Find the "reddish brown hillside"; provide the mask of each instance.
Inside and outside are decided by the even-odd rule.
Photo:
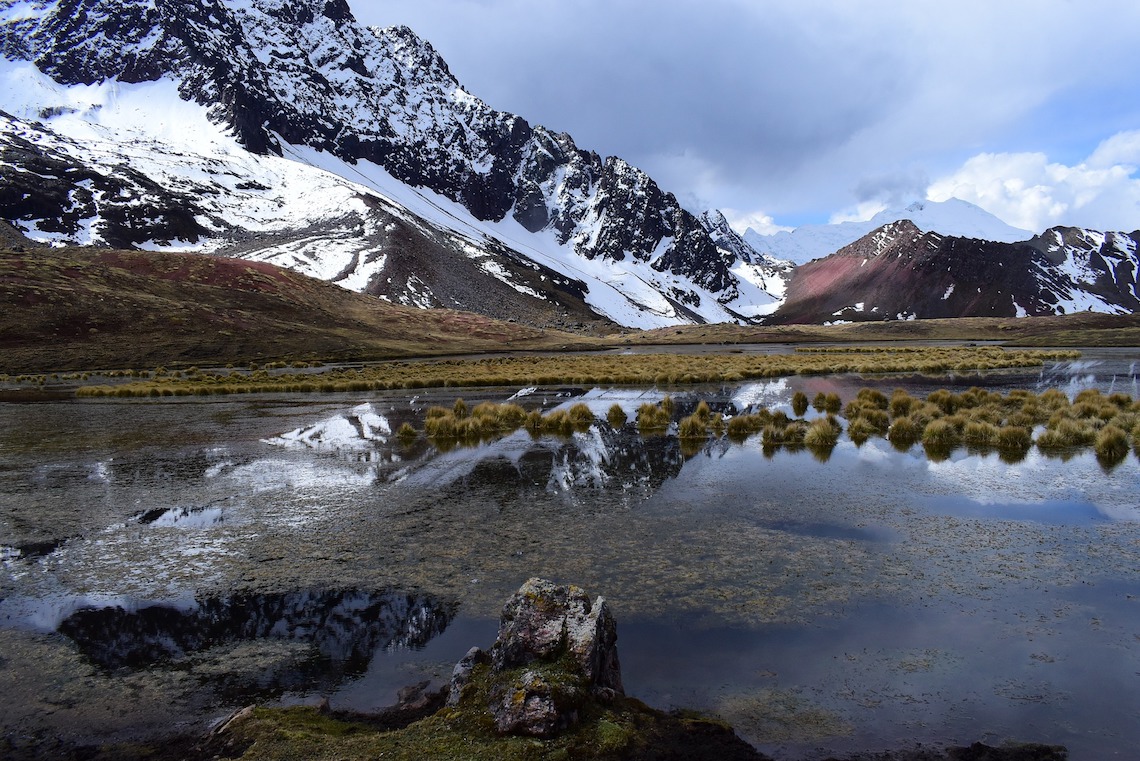
[[[1042,254],[1031,246],[943,236],[936,233],[924,233],[907,220],[887,225],[831,255],[799,266],[789,283],[786,302],[769,321],[774,324],[963,317],[1006,317],[1053,314],[1056,297],[1033,275],[1035,259],[1043,259]]]
[[[575,337],[448,310],[421,310],[395,305],[271,265],[202,255],[90,249],[47,249],[10,246],[0,250],[0,302],[6,306],[0,315],[0,373],[80,368],[145,367],[175,363],[223,363],[273,359],[364,359],[446,353],[553,347],[576,341]]]

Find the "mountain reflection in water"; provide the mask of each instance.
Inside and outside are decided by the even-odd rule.
[[[677,439],[679,421],[701,401],[727,416],[762,407],[790,413],[793,392],[853,399],[863,386],[924,396],[940,388],[1132,390],[1137,352],[1100,350],[1084,364],[933,378],[826,376],[672,389],[529,390],[515,397],[530,412],[584,402],[595,420],[569,436],[534,436],[524,429],[473,447],[442,448],[422,434],[427,408],[505,399],[514,389],[432,390],[416,394],[262,395],[230,399],[57,402],[0,408],[0,641],[7,688],[0,696],[5,731],[73,732],[80,742],[168,732],[179,721],[206,722],[253,700],[314,701],[322,695],[339,708],[370,710],[392,704],[399,687],[429,679],[441,684],[468,647],[491,642],[502,603],[529,575],[575,583],[610,600],[620,621],[628,690],[651,705],[720,711],[765,752],[782,759],[861,752],[915,742],[1036,739],[1069,745],[1074,760],[1126,755],[1140,742],[1136,719],[1140,582],[1140,460],[1131,449],[1119,465],[1105,469],[1090,449],[1055,454],[1032,448],[1015,464],[995,452],[961,447],[933,460],[918,441],[902,451],[878,435],[857,446],[846,430],[823,463],[807,451],[764,448],[762,436]],[[674,425],[663,435],[642,436],[634,423],[639,405],[657,403],[671,393]],[[616,403],[628,424],[611,426],[606,412]],[[780,719],[792,738],[749,716]],[[420,432],[413,438],[394,434],[406,422]]]
[[[344,675],[364,672],[376,652],[396,648],[419,648],[446,629],[455,614],[456,604],[445,604],[428,597],[400,592],[322,591],[269,594],[237,594],[225,597],[202,597],[189,609],[163,604],[145,604],[133,609],[116,606],[79,609],[62,621],[57,630],[74,641],[84,655],[106,668],[145,668],[231,642],[265,639],[288,640],[309,645],[330,668]]]

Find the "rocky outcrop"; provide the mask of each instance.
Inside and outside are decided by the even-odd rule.
[[[531,578],[507,602],[501,615],[499,634],[489,654],[474,647],[454,668],[448,704],[455,708],[467,700],[483,700],[499,732],[548,738],[578,722],[580,708],[589,700],[611,701],[624,694],[616,646],[617,634],[616,623],[603,598],[591,599],[580,587]],[[482,689],[471,689],[476,678],[482,683]]]

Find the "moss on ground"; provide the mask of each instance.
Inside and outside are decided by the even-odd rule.
[[[594,702],[584,706],[580,723],[551,740],[497,734],[487,713],[471,708],[445,709],[399,730],[380,731],[366,723],[323,714],[313,707],[256,708],[248,719],[228,730],[239,745],[248,745],[241,758],[250,761],[274,761],[301,758],[334,761],[378,758],[417,761],[424,759],[486,761],[656,758],[663,759],[702,758],[726,761],[763,758],[720,721],[703,717],[672,715],[657,711],[634,699],[619,698],[606,707]]]

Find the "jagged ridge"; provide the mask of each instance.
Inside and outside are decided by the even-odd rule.
[[[579,149],[568,135],[532,126],[518,116],[496,111],[464,90],[432,47],[406,28],[363,29],[342,0],[256,0],[246,3],[127,0],[62,0],[56,3],[11,2],[0,40],[6,57],[30,60],[56,81],[70,86],[114,80],[129,83],[175,78],[182,96],[208,107],[212,117],[230,126],[246,149],[263,154],[284,154],[293,146],[307,146],[350,163],[373,162],[407,185],[428,189],[462,205],[477,220],[497,223],[509,218],[531,233],[553,233],[556,243],[585,260],[647,266],[646,275],[637,275],[667,300],[656,309],[672,321],[734,318],[736,301],[749,308],[758,289],[732,272],[741,262],[758,268],[766,263],[737,238],[728,248],[717,244],[706,227],[644,173],[623,161]],[[125,230],[129,220],[109,219],[115,242],[139,243],[143,233]],[[209,232],[184,223],[175,237],[193,241]],[[27,219],[27,209],[3,209],[7,219]],[[782,270],[769,268],[767,277],[780,284]]]

